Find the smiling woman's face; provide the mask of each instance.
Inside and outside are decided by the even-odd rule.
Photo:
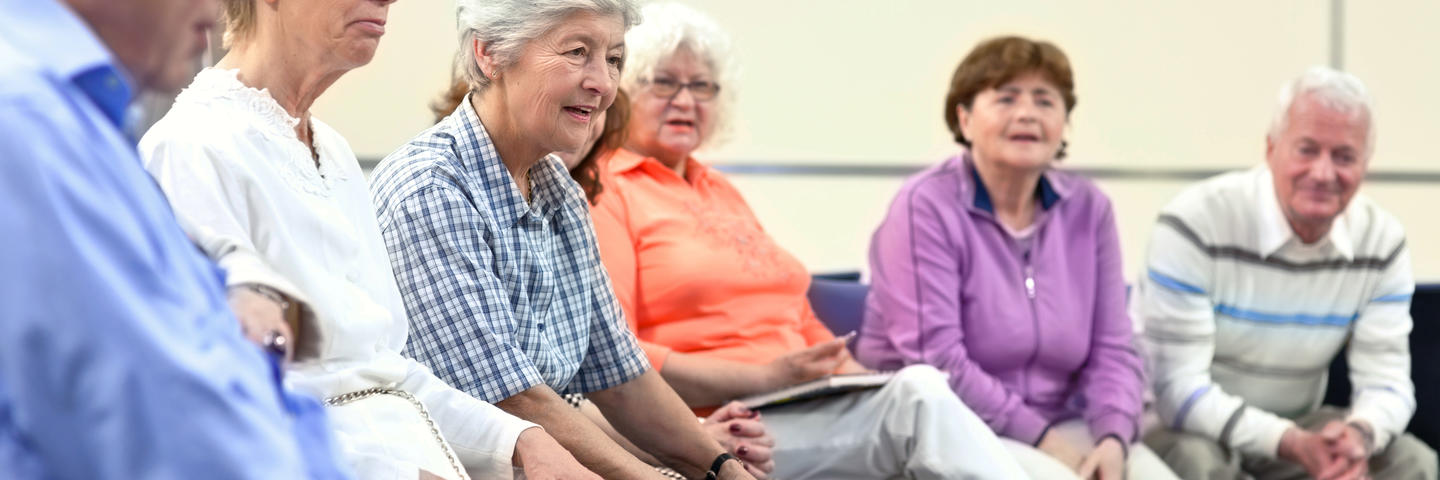
[[[1055,159],[1061,145],[1067,114],[1064,100],[1059,90],[1038,72],[1018,76],[1013,80],[978,93],[967,111],[963,105],[957,105],[962,132],[970,142],[973,155],[993,164],[1024,170],[1043,170]]]
[[[713,131],[713,104],[716,99],[697,100],[690,88],[682,88],[673,95],[665,97],[655,94],[653,88],[647,86],[635,92],[628,131],[629,139],[627,147],[643,155],[664,160],[683,160],[691,155]],[[698,82],[715,82],[711,67],[688,49],[682,47],[656,67],[651,82],[666,80],[682,85]]]
[[[597,124],[603,124],[602,113],[615,98],[620,70],[624,56],[624,21],[619,15],[604,16],[588,12],[578,12],[563,20],[554,28],[525,46],[515,64],[499,71],[498,85],[491,86],[498,89],[514,130],[524,136],[525,150],[544,153],[577,151],[586,143]]]

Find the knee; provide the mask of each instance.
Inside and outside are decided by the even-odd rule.
[[[1212,476],[1212,472],[1228,465],[1227,452],[1214,440],[1197,435],[1165,429],[1147,435],[1145,444],[1182,478],[1222,478],[1219,476]]]
[[[1435,451],[1417,438],[1406,433],[1396,438],[1382,454],[1387,465],[1406,472],[1395,472],[1401,475],[1377,475],[1377,478],[1387,477],[1392,478],[1436,478],[1440,473],[1440,462]]]
[[[959,403],[958,399],[949,386],[946,375],[932,366],[920,364],[906,367],[896,373],[895,377],[891,380],[895,385],[896,389],[904,394],[907,398],[932,404],[945,405],[952,402]]]

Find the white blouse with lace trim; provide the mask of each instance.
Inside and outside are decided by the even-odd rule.
[[[139,142],[144,164],[166,193],[177,216],[192,235],[222,241],[258,255],[264,267],[293,284],[313,312],[313,334],[299,342],[314,349],[314,356],[288,367],[286,384],[323,398],[377,386],[393,386],[412,393],[424,403],[444,435],[474,478],[510,478],[514,444],[521,430],[534,426],[445,384],[422,365],[401,355],[408,335],[409,324],[370,199],[368,184],[349,145],[338,133],[312,118],[315,147],[321,158],[320,170],[292,130],[296,122],[264,91],[243,86],[232,71],[207,69],[178,97],[175,105]],[[348,406],[330,409],[338,445],[363,479],[414,478],[415,471],[404,460],[419,456],[418,450],[434,443],[427,428],[403,401],[394,410],[373,401],[359,411]]]
[[[245,85],[238,80],[238,70],[206,68],[197,75],[192,83],[177,96],[175,105],[189,104],[212,107],[222,106],[253,117],[252,127],[274,139],[273,147],[284,155],[271,156],[292,185],[308,193],[325,196],[329,195],[336,181],[345,174],[335,163],[345,160],[341,155],[349,152],[348,144],[341,153],[325,148],[320,139],[322,130],[334,137],[339,138],[326,124],[311,116],[312,141],[319,158],[318,163],[294,131],[300,120],[287,112],[269,93],[267,89],[256,89]]]

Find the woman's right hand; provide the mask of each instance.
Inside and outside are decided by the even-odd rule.
[[[846,348],[848,337],[841,337],[781,356],[768,364],[767,368],[771,390],[788,387],[833,373],[847,361],[850,357]]]
[[[1077,471],[1085,458],[1080,452],[1073,448],[1053,430],[1045,433],[1037,446],[1038,449],[1052,457],[1067,467],[1070,471]]]
[[[590,471],[580,464],[569,451],[565,449],[552,437],[541,428],[530,428],[523,431],[516,440],[514,458],[524,472],[526,478],[530,480],[602,480],[601,477]]]
[[[775,443],[773,437],[769,435],[761,421],[759,412],[747,409],[739,402],[731,402],[714,412],[704,420],[704,428],[709,435],[721,444],[723,448],[741,460],[745,465],[747,471],[758,479],[765,479],[773,470],[775,465],[772,456],[772,449]]]

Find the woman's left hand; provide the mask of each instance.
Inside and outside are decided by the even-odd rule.
[[[704,429],[728,451],[741,460],[752,475],[760,479],[768,478],[768,474],[775,468],[771,450],[774,446],[774,440],[761,422],[759,413],[745,408],[740,402],[731,402],[714,412],[704,420]]]
[[[1119,440],[1111,436],[1103,439],[1083,461],[1078,471],[1080,478],[1087,480],[1093,479],[1102,480],[1124,480],[1125,458],[1124,449]]]

